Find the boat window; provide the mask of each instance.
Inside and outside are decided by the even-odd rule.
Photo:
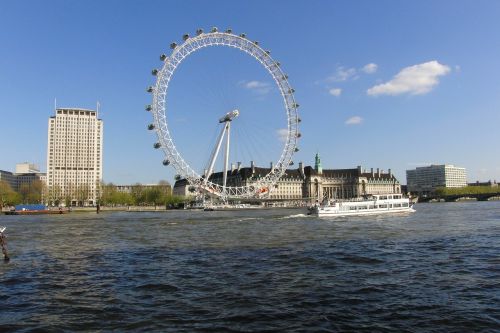
[[[402,206],[404,207],[408,207],[408,203],[403,203]]]
[[[383,205],[379,205],[379,208],[387,208],[387,204],[381,204]]]
[[[392,196],[388,196],[388,199],[392,199],[393,197]]]
[[[357,207],[356,206],[352,206],[351,205],[350,210],[356,210]]]
[[[367,209],[367,207],[365,206],[359,206],[358,209],[363,210]]]
[[[401,207],[401,204],[397,203],[396,205],[395,203],[393,207]]]
[[[379,199],[382,200],[386,200],[387,198],[387,196],[380,196]]]
[[[378,206],[371,205],[367,208],[369,209],[373,209],[377,207]]]

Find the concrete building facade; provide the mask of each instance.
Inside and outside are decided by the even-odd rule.
[[[103,121],[99,119],[97,111],[77,108],[57,108],[54,116],[50,117],[48,123],[47,175],[48,196],[50,204],[61,204],[65,203],[74,206],[82,206],[95,205],[99,197],[100,185],[102,180],[103,130]]]
[[[4,181],[4,182],[8,183],[13,190],[16,190],[16,177],[13,173],[8,171],[0,170],[0,181]]]
[[[408,192],[416,194],[427,194],[431,193],[436,189],[440,187],[451,188],[458,188],[467,186],[466,169],[462,167],[457,167],[453,165],[429,165],[431,166],[419,167],[415,169],[406,171]]]
[[[46,181],[46,173],[42,173],[36,165],[31,163],[26,162],[22,163],[16,164],[16,168],[14,173],[7,171],[0,170],[0,180],[6,181],[11,187],[14,191],[19,192],[21,188],[25,186],[30,187],[34,181],[41,180],[45,185]]]

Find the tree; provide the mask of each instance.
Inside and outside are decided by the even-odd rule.
[[[10,184],[5,181],[0,181],[0,210],[5,206],[15,205],[21,203],[21,198],[19,194],[14,191],[10,185]]]
[[[42,201],[42,195],[44,188],[44,183],[40,180],[34,180],[34,181],[30,183],[29,188],[28,199],[28,203],[41,203]]]
[[[88,184],[80,184],[76,189],[76,197],[78,204],[78,205],[83,206],[84,204],[88,199],[90,191]]]
[[[56,184],[57,185],[50,186],[48,192],[49,199],[49,203],[54,205],[59,206],[62,200],[62,191],[60,186]]]
[[[139,183],[136,183],[136,184],[132,186],[131,193],[133,200],[135,205],[140,205],[146,202],[144,187]]]
[[[148,204],[152,204],[155,206],[155,210],[157,205],[162,203],[162,193],[159,188],[155,186],[155,187],[148,188],[145,192],[146,201]]]
[[[107,184],[103,183],[101,187],[101,196],[100,200],[101,204],[106,205],[111,205],[113,201],[113,197],[115,192],[116,192],[116,187],[113,183],[109,183]]]

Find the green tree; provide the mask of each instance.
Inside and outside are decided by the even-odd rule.
[[[156,186],[152,187],[145,190],[145,196],[147,204],[152,204],[155,206],[155,210],[157,205],[162,203],[163,196],[161,190]]]
[[[145,203],[146,202],[145,191],[144,186],[139,183],[136,183],[136,184],[132,186],[131,193],[133,200],[135,205],[141,205]]]
[[[3,207],[7,206],[14,205],[21,203],[22,200],[19,194],[13,190],[9,183],[5,181],[0,181],[0,211]]]
[[[116,192],[117,192],[116,187],[113,183],[103,184],[101,187],[101,198],[100,200],[102,205],[112,205],[113,203],[113,198]]]
[[[48,189],[49,203],[56,206],[59,206],[62,200],[62,191],[60,186],[56,184],[57,185],[50,186]]]
[[[79,206],[83,206],[84,204],[88,199],[90,191],[88,184],[82,184],[78,186],[77,186],[75,190],[75,197],[77,201]]]
[[[42,203],[42,195],[44,188],[44,183],[40,180],[35,180],[29,184],[29,192],[27,198],[28,203]]]
[[[20,194],[22,203],[26,204],[30,203],[28,201],[28,199],[30,192],[30,188],[29,184],[25,183],[22,183],[19,187],[18,193]]]

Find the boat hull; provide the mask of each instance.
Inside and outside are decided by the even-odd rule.
[[[322,217],[337,217],[352,216],[375,215],[386,214],[409,213],[416,211],[411,207],[398,208],[386,209],[377,209],[357,211],[340,211],[329,207],[324,208],[317,207],[312,210],[311,214],[315,216]]]
[[[4,212],[5,215],[36,215],[55,214],[65,214],[69,212],[70,211],[64,210],[40,210],[36,211],[12,211]]]

